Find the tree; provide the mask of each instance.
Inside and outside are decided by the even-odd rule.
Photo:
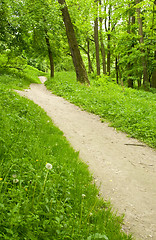
[[[95,6],[97,10],[96,11],[96,16],[94,22],[94,37],[95,45],[96,59],[96,63],[97,75],[100,75],[100,63],[99,48],[99,37],[98,22],[98,0],[95,0]]]
[[[63,19],[65,25],[66,31],[67,36],[70,49],[73,61],[73,62],[75,69],[78,82],[79,80],[81,83],[85,83],[89,84],[89,82],[85,66],[82,59],[79,48],[78,47],[77,38],[76,40],[75,32],[73,26],[65,0],[58,0],[58,2],[61,6],[61,8]]]
[[[139,29],[138,27],[138,32],[140,36],[139,43],[140,41],[141,47],[141,51],[143,55],[142,57],[143,73],[143,83],[145,88],[147,88],[148,84],[148,76],[147,67],[147,63],[145,55],[145,51],[143,47],[144,42],[143,29],[143,25],[141,15],[141,11],[140,7],[137,6],[140,2],[140,0],[135,0],[136,4],[136,9],[138,22]]]
[[[99,17],[100,25],[100,38],[101,50],[102,60],[103,70],[103,74],[106,74],[106,59],[105,48],[103,40],[103,20],[104,20],[102,16],[102,10],[101,12],[102,4],[101,0],[99,0],[100,8],[100,19]]]

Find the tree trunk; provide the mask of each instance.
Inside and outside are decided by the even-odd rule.
[[[51,49],[49,37],[47,33],[46,31],[45,38],[48,50],[49,59],[50,63],[50,71],[51,73],[50,75],[53,79],[54,75],[54,64],[53,57]]]
[[[132,63],[130,62],[129,61],[127,66],[128,74],[128,86],[129,88],[133,88],[133,81],[131,72],[132,68]],[[131,34],[131,16],[129,12],[128,26],[127,33],[130,34]],[[131,46],[130,50],[128,52],[128,59],[129,57],[130,56],[132,51],[131,50],[132,47],[135,47],[133,46]],[[129,3],[129,9],[131,7]]]
[[[110,58],[111,56],[110,47],[111,33],[110,35],[111,27],[111,4],[109,7],[109,11],[108,15],[109,13],[108,27],[107,42],[108,40],[107,45],[107,72],[109,76],[110,74]]]
[[[109,76],[110,74],[110,59],[111,55],[110,50],[110,42],[111,36],[109,33],[107,36],[107,42],[108,40],[107,47],[107,72]]]
[[[155,65],[153,71],[152,76],[151,87],[154,88],[156,88],[156,67]],[[155,54],[154,58],[156,62],[156,50],[154,54]]]
[[[100,20],[99,18],[100,22],[100,36],[101,50],[102,60],[103,70],[103,74],[106,74],[106,60],[105,47],[104,46],[102,32],[103,32],[102,28],[103,20],[103,19],[100,15]],[[101,5],[101,0],[99,0],[99,1],[100,7],[102,4]],[[101,10],[101,6],[100,8],[100,12]]]
[[[87,50],[88,64],[88,71],[89,73],[93,72],[93,69],[90,57],[90,43],[88,37],[87,39]]]
[[[98,25],[98,18],[97,16],[94,22],[94,39],[95,43],[96,57],[96,63],[97,75],[100,75],[100,63],[99,48],[99,40]],[[98,6],[98,0],[95,0],[95,4],[96,2]]]
[[[145,51],[143,48],[141,51],[144,55],[142,58],[143,72],[143,84],[145,89],[149,88],[148,87],[148,76],[147,67],[147,63],[145,55]],[[141,17],[141,12],[140,8],[136,8],[137,15],[139,28],[138,31],[138,32],[140,36],[140,41],[139,39],[141,46],[144,42],[143,31],[143,25]],[[140,0],[135,0],[136,4],[139,4],[140,2]]]
[[[116,81],[118,85],[119,83],[119,69],[118,62],[118,58],[116,57],[115,65],[116,73]]]
[[[68,10],[65,0],[58,0],[58,2],[61,6],[61,8],[63,19],[65,25],[66,31],[67,36],[70,49],[74,66],[75,68],[77,78],[77,82],[78,81],[82,83],[85,83],[90,84],[88,78],[86,69],[81,56],[80,51],[78,47],[77,39],[76,38],[75,33]]]

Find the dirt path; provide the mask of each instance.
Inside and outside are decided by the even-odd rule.
[[[137,240],[152,240],[156,240],[156,152],[139,141],[126,137],[126,134],[119,132],[112,128],[106,123],[101,123],[99,117],[81,110],[74,105],[69,103],[65,100],[52,94],[45,88],[44,84],[32,84],[31,89],[23,92],[18,92],[22,95],[27,97],[43,108],[52,119],[55,124],[63,131],[66,137],[76,151],[80,151],[80,156],[89,166],[90,170],[93,174],[98,185],[101,184],[100,191],[104,199],[110,199],[115,208],[120,214],[125,213],[125,221],[124,230],[133,233]],[[40,81],[44,82],[45,78],[40,76]]]

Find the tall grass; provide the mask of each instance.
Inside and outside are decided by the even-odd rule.
[[[0,239],[15,240],[47,240],[58,239],[89,240],[97,239],[112,240],[128,240],[132,239],[130,235],[126,235],[122,230],[122,218],[112,212],[110,204],[104,201],[98,197],[98,191],[96,187],[92,182],[92,177],[89,172],[87,165],[82,162],[79,158],[78,153],[73,150],[59,129],[54,126],[51,120],[42,109],[33,103],[33,102],[21,97],[7,87],[6,82],[0,81],[0,88],[0,167]],[[14,80],[10,77],[12,81],[11,85],[13,89],[20,86],[17,80],[22,82],[22,86],[28,85],[28,81],[19,77]],[[6,78],[2,76],[1,80]]]
[[[90,87],[79,84],[76,80],[75,74],[72,72],[61,72],[57,73],[55,78],[47,80],[46,85],[48,89],[52,90],[52,92],[67,99],[71,102],[90,112],[97,114],[101,117],[103,121],[107,120],[110,121],[112,126],[129,134],[129,136],[134,137],[146,143],[150,146],[156,148],[156,95],[150,92],[140,91],[128,88],[124,88],[106,80],[104,78],[94,79],[91,80],[91,85]]]

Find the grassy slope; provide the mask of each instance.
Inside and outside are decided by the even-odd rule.
[[[156,116],[156,95],[152,93],[125,88],[124,90],[121,86],[117,86],[115,83],[106,82],[102,79],[96,80],[98,81],[93,80],[90,87],[84,86],[77,83],[75,78],[75,74],[71,72],[72,73],[60,72],[62,73],[57,73],[56,77],[52,80],[49,79],[46,83],[47,88],[52,90],[54,93],[64,97],[73,103],[77,105],[86,110],[99,115],[104,120],[106,119],[112,122],[110,124],[120,130],[124,131],[131,136],[141,140],[153,147],[156,148],[156,126],[155,122]]]
[[[1,113],[0,118],[0,196],[0,239],[18,240],[25,239],[41,239],[45,240],[57,239],[90,240],[94,239],[117,240],[127,240],[132,238],[122,232],[121,227],[122,219],[111,212],[110,205],[97,197],[98,191],[92,183],[92,179],[85,164],[79,160],[78,153],[72,149],[59,129],[55,127],[50,119],[40,107],[36,106],[33,102],[23,98],[9,89],[11,87],[16,89],[20,85],[24,87],[29,83],[28,79],[22,78],[17,74],[15,78],[9,77],[12,81],[8,89],[5,76],[0,75],[0,109]],[[53,165],[51,171],[45,167],[47,162]],[[35,76],[31,81],[37,81]]]

